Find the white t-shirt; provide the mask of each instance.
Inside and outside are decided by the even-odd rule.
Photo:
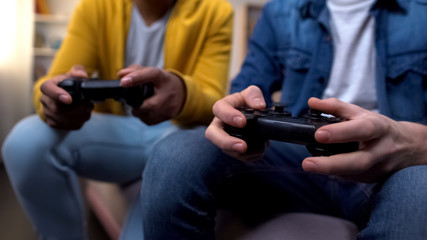
[[[164,38],[167,22],[170,14],[170,10],[160,19],[155,22],[151,25],[147,26],[137,7],[134,5],[132,9],[131,23],[130,24],[127,41],[124,66],[126,67],[132,64],[136,64],[144,66],[163,68],[164,66]]]
[[[375,76],[376,49],[375,46],[375,20],[370,14],[370,8],[376,0],[328,0],[327,3],[331,16],[331,27],[334,50],[334,55],[333,64],[329,81],[322,98],[335,97],[343,101],[355,104],[372,111],[378,111],[376,91]]]

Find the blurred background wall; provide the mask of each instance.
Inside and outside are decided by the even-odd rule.
[[[32,112],[30,89],[32,85],[31,79],[32,63],[31,53],[33,30],[32,20],[33,16],[32,0],[17,0],[13,1],[2,1],[0,9],[0,103],[0,142],[2,143],[4,138],[11,128],[18,120]]]

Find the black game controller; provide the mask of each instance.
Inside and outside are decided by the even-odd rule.
[[[244,109],[239,109],[246,117],[247,122],[245,128],[239,128],[228,125],[225,126],[225,131],[231,135],[245,140],[248,146],[248,151],[264,146],[266,141],[270,139],[285,142],[305,145],[309,151],[313,156],[327,156],[354,151],[358,150],[359,142],[337,143],[326,144],[317,142],[314,137],[315,131],[322,126],[329,124],[337,123],[343,121],[335,117],[329,117],[323,116],[321,112],[312,110],[306,115],[299,117],[292,117],[290,112],[285,111],[284,105],[279,103],[275,103],[273,108],[264,110]]]
[[[120,84],[120,80],[103,80],[80,78],[72,78],[68,79],[65,79],[57,85],[67,91],[71,96],[73,100],[72,104],[73,106],[78,105],[84,102],[99,102],[104,101],[109,98],[113,99],[117,101],[121,101],[133,107],[138,107],[142,104],[144,100],[150,97],[154,94],[154,88],[152,83],[129,87],[122,87]]]

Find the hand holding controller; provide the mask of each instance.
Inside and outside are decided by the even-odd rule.
[[[120,85],[120,80],[100,80],[80,78],[73,78],[69,79],[65,79],[57,85],[66,90],[71,96],[73,100],[73,106],[85,101],[96,102],[104,101],[109,98],[114,99],[117,101],[122,101],[135,108],[141,106],[144,100],[150,97],[154,94],[154,88],[152,83],[145,84],[126,88]]]
[[[225,131],[231,135],[243,139],[247,143],[248,149],[255,148],[269,139],[279,141],[305,145],[311,154],[315,156],[326,156],[355,151],[358,149],[358,142],[340,143],[324,144],[316,141],[314,135],[317,129],[325,125],[341,122],[340,118],[322,116],[322,113],[311,109],[308,115],[301,117],[292,117],[290,113],[284,110],[284,105],[280,104],[276,104],[273,109],[262,110],[246,109],[238,109],[245,115],[247,122],[245,128],[239,128],[228,125],[225,126]]]

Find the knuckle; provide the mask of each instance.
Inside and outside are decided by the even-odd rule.
[[[368,135],[370,135],[374,132],[376,128],[375,124],[371,121],[365,121],[364,130]]]
[[[128,67],[131,69],[139,69],[143,67],[137,64],[132,64]]]
[[[48,86],[48,82],[47,81],[43,82],[40,86],[40,89],[43,94],[47,94],[46,93]]]
[[[220,101],[215,102],[212,108],[213,113],[216,114],[221,108],[220,106],[222,102],[222,100],[218,100]]]
[[[252,91],[256,91],[260,89],[254,85],[250,85],[247,89],[247,91],[251,92]]]
[[[212,131],[211,128],[213,127],[209,126],[208,126],[205,132],[205,138],[209,139],[210,141],[212,133],[210,132]]]
[[[53,114],[58,114],[59,112],[59,107],[55,104],[51,104],[49,107],[49,111]]]
[[[47,117],[46,122],[48,125],[49,126],[52,128],[58,128],[58,123],[48,118]]]
[[[340,103],[342,102],[338,99],[334,97],[330,98],[326,100],[328,101],[332,104],[335,105]]]
[[[71,70],[77,71],[78,70],[84,70],[84,66],[79,64],[75,65],[74,65]]]
[[[356,170],[360,172],[365,172],[370,169],[371,169],[372,165],[372,162],[369,157],[366,156],[360,159],[356,163]]]
[[[226,150],[230,152],[234,152],[234,150],[228,146],[230,145],[225,142],[221,141],[220,143],[219,141],[218,147],[219,145],[220,149]]]
[[[165,76],[163,71],[159,69],[154,67],[150,67],[149,69],[150,73],[154,76],[155,79],[159,79],[164,76]]]

